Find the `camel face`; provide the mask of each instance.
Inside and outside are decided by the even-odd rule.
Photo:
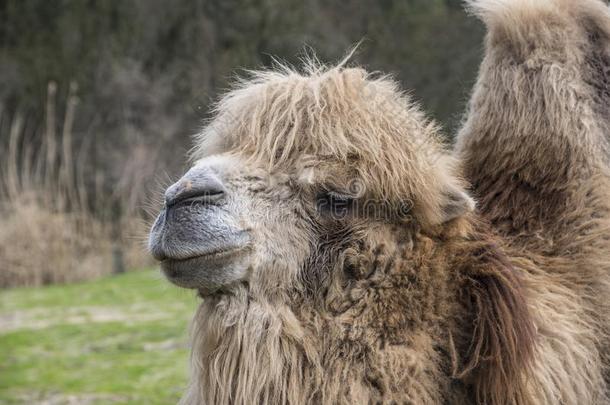
[[[263,289],[286,285],[292,275],[289,270],[300,267],[308,248],[306,221],[300,221],[289,213],[302,210],[302,205],[291,188],[290,179],[286,176],[268,174],[232,154],[220,154],[201,159],[179,180],[165,191],[165,205],[156,220],[150,232],[149,247],[154,257],[160,261],[162,269],[169,281],[181,287],[196,289],[203,295],[230,291],[232,287],[241,284],[253,284],[253,288]]]
[[[319,291],[327,287],[334,275],[341,273],[342,252],[360,238],[386,239],[385,228],[395,226],[433,228],[473,210],[473,202],[462,189],[459,178],[452,174],[452,160],[437,140],[437,129],[391,80],[372,76],[361,69],[337,68],[327,70],[311,67],[315,72],[308,74],[287,73],[253,78],[254,84],[235,89],[219,102],[215,119],[203,130],[196,154],[197,163],[165,193],[165,206],[151,231],[149,247],[170,281],[182,287],[198,289],[202,295],[227,292],[243,284],[254,294],[280,294],[309,289]]]

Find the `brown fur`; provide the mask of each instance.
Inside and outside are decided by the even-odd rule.
[[[510,400],[520,403],[526,402],[525,377],[529,375],[535,344],[535,328],[526,304],[527,300],[521,278],[490,235],[482,235],[477,251],[472,256],[466,253],[464,257],[470,257],[465,274],[467,281],[466,290],[473,308],[467,307],[468,312],[474,315],[474,326],[464,367],[457,376],[461,378],[468,376],[472,379],[477,400],[481,403],[501,403]]]
[[[595,0],[479,0],[470,5],[488,26],[487,52],[454,157],[439,141],[438,130],[387,77],[374,77],[361,70],[311,64],[303,74],[284,67],[272,72],[256,72],[218,102],[215,119],[204,130],[194,157],[205,160],[208,154],[229,155],[243,162],[241,171],[225,181],[251,203],[248,215],[260,222],[249,224],[274,260],[254,259],[248,282],[230,286],[221,294],[204,298],[193,325],[192,381],[182,403],[300,403],[603,404],[608,402],[610,258],[610,184],[608,176],[608,112],[607,82],[610,17],[607,7]],[[385,218],[371,218],[356,210],[340,220],[315,213],[314,197],[326,189],[355,195],[355,201],[381,201],[389,207]],[[476,213],[464,188],[463,171],[479,204]],[[395,209],[402,203],[412,209],[400,217]]]
[[[558,342],[572,347],[582,358],[568,358],[567,347],[557,352],[564,364],[572,361],[573,374],[535,370],[535,374],[545,374],[573,388],[560,394],[561,401],[568,403],[603,403],[607,398],[604,392],[603,372],[608,382],[608,355],[610,324],[610,239],[610,186],[608,165],[610,133],[608,123],[609,96],[610,14],[608,7],[597,1],[521,1],[480,2],[473,7],[488,25],[487,52],[471,102],[470,114],[459,136],[457,149],[463,159],[467,177],[471,180],[480,211],[517,250],[527,250],[539,269],[530,269],[527,277],[535,281],[535,285],[556,283],[555,292],[563,295],[562,306],[570,302],[574,312],[545,306],[554,298],[541,291],[530,299],[530,305],[543,319],[551,317],[571,324],[575,334],[541,339],[541,357],[548,353],[546,344],[558,351]],[[575,373],[587,377],[577,382],[573,377]],[[557,401],[549,392],[545,398],[549,402]],[[543,337],[545,320],[539,320]],[[574,340],[578,336],[581,347],[577,349]],[[545,328],[557,328],[548,323]]]

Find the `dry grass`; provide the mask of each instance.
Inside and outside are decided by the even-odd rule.
[[[85,181],[88,149],[82,147],[78,154],[73,146],[72,129],[78,103],[76,83],[71,85],[60,133],[56,132],[56,85],[50,82],[48,89],[45,128],[34,143],[25,135],[23,115],[18,112],[11,117],[8,127],[8,144],[0,165],[0,287],[29,286],[85,280],[109,273],[147,265],[147,255],[137,235],[144,235],[143,222],[139,207],[144,196],[133,192],[134,188],[124,184],[111,196],[104,196],[98,180],[93,187]],[[137,175],[130,174],[129,178],[138,179]]]

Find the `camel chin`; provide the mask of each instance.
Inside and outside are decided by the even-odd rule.
[[[205,296],[217,293],[223,293],[228,291],[231,285],[245,280],[247,266],[240,264],[244,249],[238,249],[225,252],[212,253],[208,255],[198,256],[192,258],[179,260],[171,259],[167,259],[161,262],[161,268],[167,279],[171,282],[179,287],[198,290],[201,296]]]
[[[155,258],[159,260],[161,269],[168,280],[179,287],[199,290],[202,296],[224,291],[230,285],[242,281],[246,281],[249,237],[248,233],[232,225],[230,220],[224,218],[221,206],[204,205],[194,199],[164,208],[157,218],[150,233],[149,247]]]

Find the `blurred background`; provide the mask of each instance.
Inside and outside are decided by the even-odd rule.
[[[175,403],[186,382],[186,324],[196,305],[194,297],[164,284],[143,248],[147,229],[156,208],[155,196],[187,166],[186,153],[191,146],[191,137],[206,120],[209,106],[242,69],[270,67],[275,57],[296,65],[305,54],[314,51],[323,62],[338,62],[353,45],[362,41],[351,63],[391,74],[442,124],[449,139],[458,126],[481,58],[483,27],[465,14],[460,0],[329,0],[325,1],[267,0],[0,0],[0,403]]]

